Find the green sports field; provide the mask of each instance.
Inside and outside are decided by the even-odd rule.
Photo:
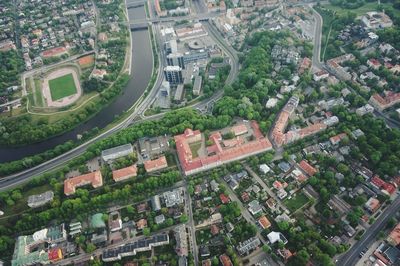
[[[74,94],[78,92],[77,91],[74,80],[72,74],[67,74],[67,75],[56,78],[49,81],[49,85],[51,96],[53,101],[55,101]]]

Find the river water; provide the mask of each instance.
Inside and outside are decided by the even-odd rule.
[[[132,32],[132,65],[131,78],[121,94],[109,105],[103,109],[95,116],[83,124],[70,131],[42,142],[13,148],[5,147],[0,147],[0,163],[21,159],[25,157],[37,154],[53,148],[58,145],[70,140],[76,140],[77,135],[96,127],[101,129],[111,123],[116,116],[129,109],[140,97],[144,92],[150,80],[152,72],[153,64],[152,51],[149,30],[145,29]],[[128,9],[129,19],[145,19],[145,11],[143,6]]]

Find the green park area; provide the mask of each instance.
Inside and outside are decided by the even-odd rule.
[[[377,1],[376,2],[372,2],[366,3],[357,8],[352,9],[344,8],[340,6],[330,4],[324,5],[324,7],[331,10],[335,12],[339,15],[343,15],[347,13],[348,12],[352,12],[356,14],[357,16],[361,16],[368,12],[373,11],[378,11],[382,9],[388,8],[392,6],[391,4],[383,3],[379,5]]]
[[[75,94],[77,91],[74,80],[72,74],[67,74],[67,75],[56,78],[49,81],[49,84],[52,100],[55,101],[71,95]]]
[[[285,200],[284,203],[291,212],[293,212],[299,209],[309,202],[309,201],[308,197],[304,194],[300,192],[301,193],[296,193],[292,198],[288,199]]]

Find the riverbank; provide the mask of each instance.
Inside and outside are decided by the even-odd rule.
[[[0,148],[0,162],[19,160],[24,158],[25,163],[22,167],[22,161],[0,165],[0,174],[5,175],[31,167],[65,152],[75,146],[82,143],[76,140],[76,135],[81,134],[85,136],[87,141],[89,134],[82,133],[92,131],[90,137],[108,129],[113,125],[130,114],[129,110],[134,111],[133,107],[138,105],[144,92],[149,90],[155,81],[155,76],[158,76],[158,71],[154,71],[153,66],[158,66],[158,56],[153,61],[152,44],[149,30],[133,31],[132,38],[132,48],[133,46],[131,65],[132,63],[132,72],[129,80],[123,91],[112,103],[97,114],[89,121],[81,125],[77,128],[61,136],[47,140],[46,142],[37,143],[17,148]],[[142,9],[130,10],[135,15],[144,14]],[[135,47],[142,47],[139,52]],[[31,155],[35,155],[30,158],[25,158]],[[118,120],[114,119],[118,116]],[[60,146],[56,145],[63,144]]]

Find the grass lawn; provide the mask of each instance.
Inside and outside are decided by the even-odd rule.
[[[35,85],[35,106],[43,107],[44,105],[43,99],[41,91],[41,82],[40,80],[36,80],[34,81]]]
[[[304,193],[300,192],[298,193],[297,193],[290,199],[286,199],[284,202],[285,206],[292,212],[296,211],[297,210],[309,202],[309,200],[307,196]]]
[[[49,84],[52,100],[55,101],[71,95],[75,94],[77,91],[74,80],[72,74],[67,74],[67,75],[60,77],[57,78],[49,81]]]
[[[378,11],[378,3],[376,2],[369,2],[371,3],[367,3],[360,7],[356,9],[345,9],[341,7],[332,5],[331,4],[323,5],[324,8],[331,9],[331,10],[336,12],[340,15],[348,12],[352,12],[357,14],[357,16],[360,16],[370,11]],[[384,9],[392,6],[392,5],[384,3],[380,5],[384,8]]]
[[[192,153],[193,157],[194,158],[198,157],[198,151],[201,147],[202,144],[201,141],[200,142],[196,142],[189,145]]]

